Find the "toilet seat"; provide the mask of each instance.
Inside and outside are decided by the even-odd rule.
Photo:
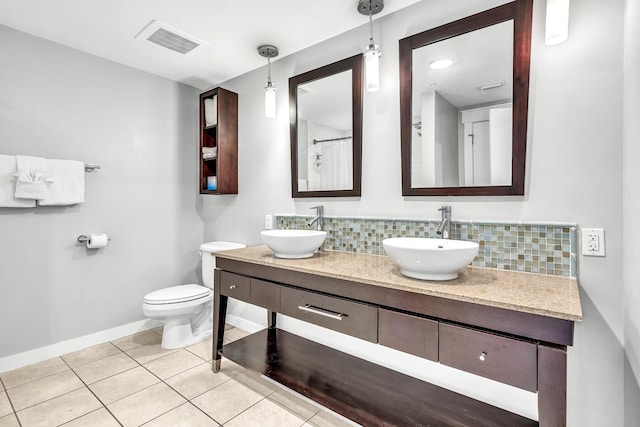
[[[216,260],[215,253],[247,246],[242,244],[230,242],[217,241],[215,242],[207,242],[200,245],[201,276],[202,284],[188,284],[159,289],[144,295],[142,306],[142,313],[152,321],[152,325],[163,324],[161,347],[167,349],[175,349],[195,344],[207,338],[212,334],[214,295],[214,272],[216,268]]]
[[[186,285],[179,285],[158,290],[145,295],[144,300],[144,304],[156,305],[175,304],[187,302],[210,297],[212,294],[212,290],[204,286],[193,284]]]

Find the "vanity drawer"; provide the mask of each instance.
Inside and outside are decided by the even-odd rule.
[[[248,302],[250,302],[250,279],[251,278],[223,271],[222,270],[221,275],[220,293],[229,297]]]
[[[533,392],[537,391],[537,348],[536,344],[478,331],[448,324],[440,323],[439,332],[439,355],[440,363],[488,378]]]
[[[433,320],[423,318],[380,308],[378,312],[379,314],[379,323],[378,330],[379,344],[430,360],[434,361],[438,361],[438,322]]]
[[[251,303],[275,312],[280,312],[280,285],[257,279],[251,279]]]
[[[280,313],[289,316],[372,342],[377,342],[377,324],[378,318],[377,307],[328,296],[286,287],[282,287]]]

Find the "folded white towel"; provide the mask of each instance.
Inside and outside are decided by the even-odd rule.
[[[17,168],[16,156],[10,155],[0,155],[0,207],[24,208],[35,207],[35,200],[31,199],[16,199],[15,197],[16,176]]]
[[[211,98],[204,98],[205,120],[205,125],[208,126],[217,125],[217,95],[215,95]]]
[[[44,198],[47,194],[49,185],[54,182],[46,165],[45,159],[41,157],[25,156],[18,155],[16,158],[16,177],[17,177],[14,197],[22,199],[31,199],[38,200]]]
[[[48,191],[45,197],[38,201],[38,205],[42,206],[55,205],[71,205],[85,202],[84,194],[85,192],[85,173],[84,162],[71,160],[46,159],[46,164],[56,182],[49,185]]]

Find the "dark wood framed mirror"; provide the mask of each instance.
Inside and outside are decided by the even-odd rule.
[[[399,40],[402,182],[403,196],[469,196],[524,195],[532,12],[532,0],[517,0],[509,3]]]
[[[291,163],[292,196],[296,198],[315,197],[348,197],[361,195],[362,147],[362,96],[363,64],[362,53],[290,78],[289,86]]]

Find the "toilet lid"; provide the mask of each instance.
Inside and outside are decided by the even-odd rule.
[[[158,290],[145,295],[144,302],[148,304],[165,304],[185,302],[205,297],[211,294],[212,290],[204,286],[193,284],[186,285],[182,285],[170,287]]]
[[[216,241],[212,242],[207,242],[200,245],[200,251],[205,252],[214,253],[227,250],[242,248],[246,248],[246,245],[239,243],[223,241]]]

